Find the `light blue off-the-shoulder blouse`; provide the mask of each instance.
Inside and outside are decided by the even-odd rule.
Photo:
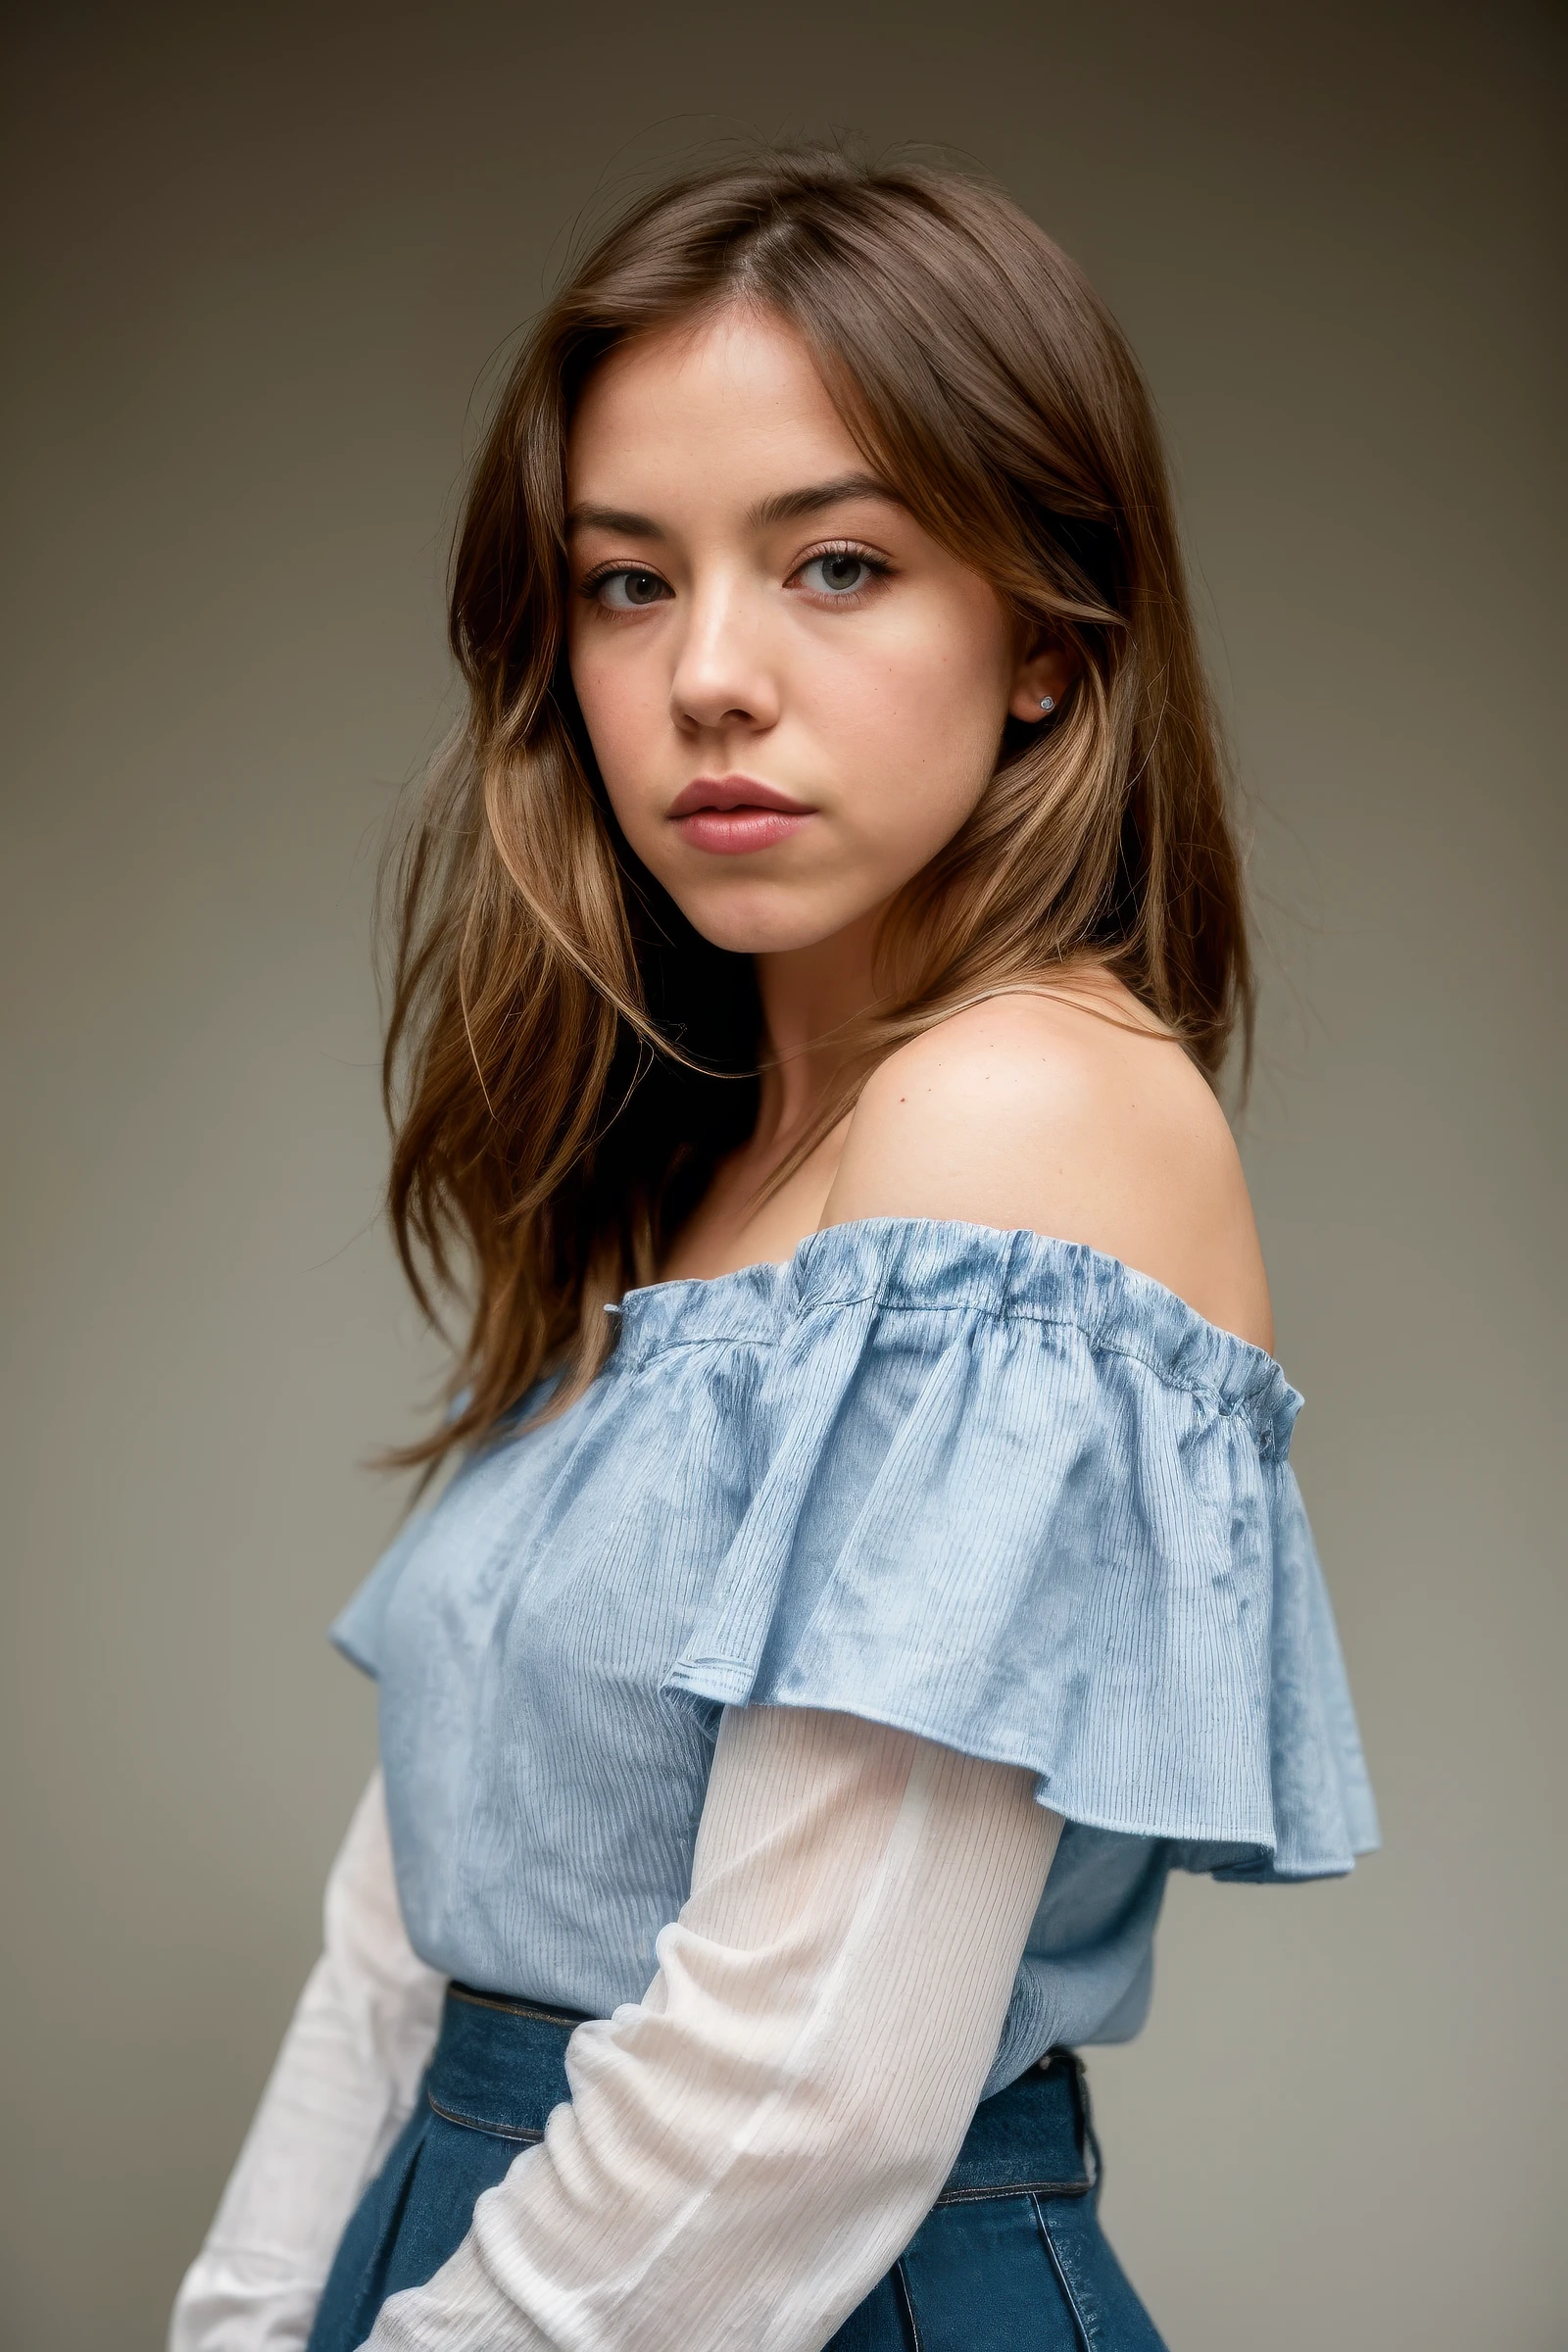
[[[1144,2022],[1157,1911],[1172,1867],[1262,1882],[1341,1874],[1377,1841],[1375,1816],[1326,1591],[1287,1449],[1300,1400],[1271,1357],[1205,1321],[1158,1284],[1081,1245],[956,1223],[873,1219],[813,1234],[787,1263],[628,1293],[609,1365],[567,1410],[492,1442],[407,1526],[332,1629],[340,1648],[378,1679],[381,1748],[400,1894],[412,1942],[427,1963],[476,1987],[603,2015],[643,1995],[656,1970],[655,1937],[685,1901],[720,1707],[765,1702],[848,1711],[1035,1774],[1039,1798],[1067,1821],[1020,1970],[988,2091],[999,2089],[1053,2044],[1125,2038]]]

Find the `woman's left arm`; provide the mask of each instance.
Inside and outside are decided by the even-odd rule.
[[[782,1707],[725,1713],[698,1840],[690,1901],[659,1939],[660,1971],[643,2002],[577,2029],[567,2054],[573,2099],[551,2117],[545,2139],[479,2200],[468,2237],[426,2286],[391,2298],[366,2352],[693,2351],[743,2343],[752,2352],[815,2352],[895,2260],[935,2199],[961,2143],[997,2047],[1015,1973],[1062,1825],[1036,1802],[1029,1772],[972,1758],[852,1716]]]
[[[411,2109],[437,2032],[446,1980],[421,1962],[410,1945],[399,1907],[381,1777],[377,1771],[358,1806],[326,1884],[323,1952],[310,1975],[207,2239],[179,2288],[168,2335],[168,2352],[303,2352],[337,2242],[366,2181],[373,2176]]]

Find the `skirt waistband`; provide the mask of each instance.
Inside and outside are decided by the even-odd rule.
[[[447,1993],[441,2032],[427,2080],[426,2094],[431,2111],[447,2123],[525,2146],[542,2139],[549,2112],[570,2097],[564,2063],[567,2041],[584,2015],[516,2000],[453,1984]],[[979,2105],[937,2204],[945,2205],[1027,2192],[1079,2197],[1098,2189],[1102,2170],[1082,2062],[1073,2050],[1052,2050],[1018,2080]]]

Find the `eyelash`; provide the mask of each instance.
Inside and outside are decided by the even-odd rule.
[[[803,557],[790,575],[794,577],[811,564],[836,557],[849,557],[860,563],[875,579],[883,579],[891,574],[894,566],[884,558],[878,557],[862,544],[850,540],[839,540],[817,546]],[[863,587],[821,599],[823,603],[855,606],[862,602],[867,589]]]
[[[591,602],[596,600],[598,590],[612,578],[644,575],[656,578],[660,576],[652,566],[611,562],[586,576],[580,584],[578,593]]]
[[[863,545],[848,539],[820,544],[807,552],[788,575],[792,580],[810,564],[835,557],[851,557],[862,564],[874,579],[887,578],[894,568],[887,559],[878,556]],[[589,574],[580,584],[579,593],[590,602],[596,601],[598,592],[609,579],[640,573],[661,577],[651,566],[610,562]],[[815,599],[818,603],[854,607],[862,602],[867,591],[864,587],[828,597],[822,596]]]

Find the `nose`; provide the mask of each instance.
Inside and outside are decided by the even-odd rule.
[[[689,597],[670,688],[671,714],[678,729],[686,733],[723,732],[726,728],[765,729],[777,722],[780,703],[778,680],[768,657],[766,621],[759,599],[749,594],[745,582],[731,577],[712,580]]]

